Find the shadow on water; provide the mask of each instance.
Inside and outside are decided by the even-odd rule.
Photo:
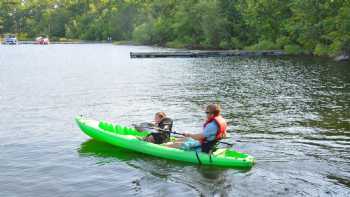
[[[332,175],[328,175],[327,178],[331,180],[333,180],[339,184],[349,187],[350,187],[350,180],[348,179],[343,178],[338,176]]]
[[[97,159],[99,164],[105,164],[118,161],[126,161],[124,162],[133,167],[139,169],[141,169],[146,166],[143,166],[136,163],[144,164],[146,163],[149,165],[153,165],[156,167],[161,166],[164,168],[170,167],[172,165],[182,168],[186,166],[191,166],[191,163],[186,163],[169,160],[162,159],[155,157],[136,152],[114,146],[107,143],[98,141],[93,139],[91,139],[81,144],[80,148],[78,150],[80,156],[89,157],[93,157]]]
[[[146,175],[136,178],[132,182],[139,191],[147,190],[150,184],[154,184],[156,180],[161,181],[157,183],[164,186],[174,185],[178,188],[180,184],[191,189],[201,196],[213,196],[217,195],[222,196],[222,195],[226,196],[230,191],[231,185],[227,181],[228,172],[238,173],[245,171],[221,168],[209,166],[200,166],[194,164],[162,159],[131,151],[119,148],[106,143],[91,139],[81,144],[80,148],[78,150],[79,155],[83,157],[91,157],[96,159],[96,165],[125,165],[146,172]]]
[[[161,159],[143,154],[119,148],[105,143],[91,139],[83,143],[82,143],[78,151],[80,156],[87,157],[93,157],[97,160],[96,164],[100,165],[113,164],[119,165],[117,161],[123,161],[121,165],[126,164],[131,167],[146,172],[152,176],[165,182],[160,183],[166,185],[168,184],[183,185],[196,191],[198,195],[202,196],[213,195],[226,196],[230,191],[231,185],[226,181],[228,172],[241,173],[247,172],[243,170],[237,170],[208,166],[201,166],[193,164],[169,160]],[[150,184],[151,180],[146,176],[133,180],[133,184],[134,184],[141,188],[145,185]]]
[[[116,163],[116,165],[122,165],[126,164],[131,167],[144,171],[148,172],[155,176],[159,178],[167,178],[169,170],[177,168],[181,169],[182,168],[190,165],[190,164],[173,161],[165,160],[150,156],[140,153],[128,150],[113,146],[107,143],[102,142],[92,139],[82,143],[78,151],[80,156],[87,157],[92,157],[97,160],[96,164],[103,165],[107,164]]]

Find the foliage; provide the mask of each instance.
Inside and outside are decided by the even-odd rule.
[[[32,39],[40,35],[47,35],[51,38],[59,40],[63,38],[89,40],[105,40],[111,37],[114,41],[127,40],[132,40],[139,43],[175,47],[218,49],[249,49],[253,50],[276,49],[282,49],[292,54],[305,53],[312,53],[316,55],[334,55],[346,52],[350,54],[350,1],[338,0],[212,0],[80,0],[2,0],[0,4],[0,34],[7,33],[17,33],[21,39]]]
[[[285,50],[287,54],[296,55],[296,54],[300,54],[304,53],[304,51],[300,46],[295,44],[290,44],[292,45],[288,45],[284,46],[284,50]]]
[[[271,50],[278,49],[278,45],[273,42],[269,40],[263,40],[254,45],[247,47],[246,48],[246,49],[251,50]]]

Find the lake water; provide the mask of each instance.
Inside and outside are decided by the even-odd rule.
[[[0,46],[0,197],[23,196],[151,196],[350,196],[350,65],[321,59],[288,57],[280,58],[200,58],[130,59],[129,51],[162,51],[167,49],[139,46],[117,46],[109,44],[84,44],[80,45],[58,45],[38,46],[34,45]],[[90,118],[112,121],[127,125],[152,120],[155,112],[164,111],[175,120],[175,130],[200,132],[205,115],[203,111],[205,105],[212,102],[220,102],[223,109],[223,116],[229,121],[231,138],[226,141],[235,143],[233,148],[253,155],[257,160],[256,166],[247,171],[207,167],[161,159],[125,150],[91,139],[79,130],[73,118],[80,114]]]

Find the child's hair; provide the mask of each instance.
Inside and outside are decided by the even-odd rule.
[[[158,116],[162,119],[166,117],[166,114],[163,112],[157,112],[158,113],[154,114]]]

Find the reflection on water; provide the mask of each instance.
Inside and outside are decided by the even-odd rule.
[[[204,178],[211,179],[215,179],[220,178],[224,171],[228,169],[212,166],[199,166],[194,164],[156,158],[155,157],[132,151],[113,146],[104,142],[97,141],[92,139],[90,139],[85,142],[81,144],[80,148],[78,150],[80,156],[85,157],[94,157],[99,164],[109,163],[113,161],[111,160],[127,161],[125,162],[132,161],[128,163],[134,167],[138,167],[133,164],[133,161],[140,162],[138,161],[141,160],[148,163],[151,162],[155,166],[159,166],[163,169],[155,170],[155,172],[159,171],[169,172],[170,168],[176,168],[180,169],[186,167],[192,167],[198,170],[199,173],[203,175]],[[238,170],[244,172],[246,170]]]
[[[0,189],[2,196],[114,196],[118,194],[127,196],[350,196],[350,112],[350,65],[345,63],[336,63],[321,59],[303,58],[203,58],[129,59],[129,51],[150,51],[163,49],[139,46],[116,46],[106,45],[53,45],[45,46],[19,45],[14,47],[0,46],[0,124],[2,128],[0,138]],[[111,121],[126,125],[152,120],[155,111],[164,111],[175,120],[174,130],[200,132],[204,120],[203,107],[210,102],[219,102],[230,125],[229,131],[231,136],[227,141],[235,144],[232,148],[251,154],[257,158],[257,164],[249,171],[242,171],[201,166],[157,158],[121,149],[104,143],[91,140],[79,130],[73,120],[79,114],[96,119]]]
[[[81,146],[78,150],[79,154],[82,156],[93,156],[105,158],[115,158],[122,161],[127,161],[139,158],[142,154],[138,154],[132,151],[130,151],[113,146],[106,143],[97,141],[92,139],[89,140],[81,144]]]
[[[180,184],[184,184],[196,190],[203,195],[210,194],[222,196],[228,195],[230,186],[226,184],[225,179],[227,175],[225,173],[228,169],[209,166],[199,166],[188,163],[159,159],[154,157],[131,151],[130,151],[113,146],[106,143],[91,139],[81,144],[81,145],[78,151],[81,157],[93,157],[98,165],[110,165],[114,162],[121,161],[126,162],[127,164],[135,169],[139,169],[149,173],[153,176],[161,179]],[[134,179],[132,183],[136,185],[138,192],[142,191],[142,185],[150,184],[152,181],[145,178],[138,179]],[[194,185],[194,179],[198,179],[198,180],[202,186],[198,187]],[[204,190],[197,190],[203,186],[205,185],[210,186]],[[191,171],[191,173],[187,173],[187,171]],[[196,175],[196,177],[192,177],[192,175]],[[181,180],[178,179],[180,175]],[[244,173],[241,169],[240,171]]]

